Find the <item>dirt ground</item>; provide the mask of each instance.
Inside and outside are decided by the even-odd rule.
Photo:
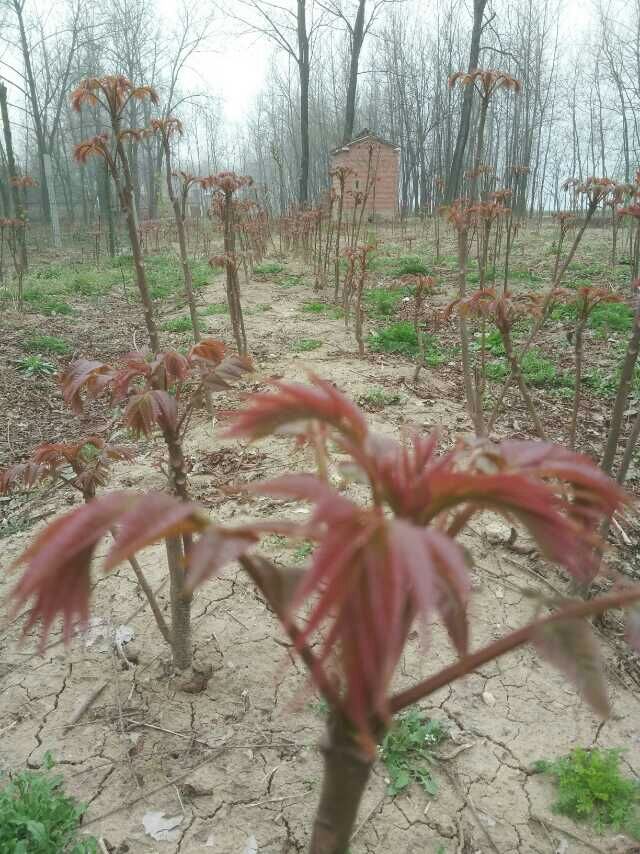
[[[288,854],[305,851],[321,781],[321,761],[317,746],[323,730],[322,708],[259,595],[239,571],[229,571],[200,590],[194,602],[193,632],[197,659],[214,667],[204,693],[178,693],[167,675],[168,652],[126,566],[108,575],[95,577],[93,617],[89,632],[65,651],[54,631],[43,654],[37,654],[34,633],[18,646],[19,619],[4,619],[0,629],[0,769],[39,768],[50,750],[70,792],[89,804],[84,826],[112,852],[211,852],[215,854]],[[385,767],[378,763],[361,808],[350,854],[418,854],[632,852],[640,849],[624,836],[604,837],[551,812],[553,790],[548,778],[531,773],[534,760],[559,757],[575,746],[624,748],[623,765],[628,774],[640,775],[640,709],[637,685],[611,634],[603,636],[614,713],[604,724],[589,711],[562,678],[524,648],[432,696],[422,707],[450,729],[434,771],[441,790],[433,800],[416,786],[394,798],[386,794]],[[341,320],[302,314],[300,304],[313,296],[309,281],[285,287],[274,281],[254,281],[243,289],[247,331],[257,367],[246,388],[259,388],[275,374],[300,380],[306,367],[319,372],[356,400],[374,386],[398,391],[401,401],[369,415],[376,429],[395,434],[401,426],[440,427],[444,443],[470,427],[463,405],[457,364],[424,370],[418,387],[412,384],[413,364],[394,355],[357,357],[354,340]],[[512,549],[499,526],[475,523],[462,540],[474,557],[474,645],[484,643],[525,622],[533,612],[526,588],[564,589],[564,580],[518,541]],[[226,495],[225,486],[309,465],[304,451],[293,452],[289,442],[278,438],[245,449],[220,438],[220,425],[200,421],[187,441],[193,493],[219,521],[272,515],[277,507],[271,500]],[[18,459],[27,447],[40,442],[43,423],[55,431],[48,439],[70,438],[90,425],[71,426],[52,381],[45,378],[8,411],[3,462]],[[125,317],[116,295],[83,318],[76,345],[105,359],[131,347],[132,330],[142,326],[134,308]],[[413,633],[397,674],[397,686],[407,686],[453,660],[445,635],[436,624],[427,635]],[[115,468],[110,488],[124,486],[140,490],[162,485],[160,446],[141,442],[135,465]],[[40,497],[29,515],[35,525],[3,539],[3,567],[25,547],[39,526],[75,500],[63,490]],[[142,553],[141,563],[164,608],[169,606],[160,547]],[[151,810],[180,819],[172,841],[156,841],[144,833],[143,816]],[[127,667],[110,643],[115,627],[131,627],[138,664]],[[208,333],[229,340],[228,316],[206,316]],[[200,295],[204,305],[224,300],[220,276]],[[293,560],[293,547],[273,539],[268,554],[284,562]],[[299,338],[320,339],[323,345],[310,352],[292,353],[292,343]],[[69,725],[82,702],[104,684],[105,688],[79,722]],[[500,429],[517,436],[519,416],[515,402]],[[237,394],[216,398],[222,409],[240,405]],[[2,328],[19,338],[20,322],[8,316]],[[4,598],[12,579],[4,572],[0,578],[0,597]],[[607,404],[586,408],[594,423]],[[566,419],[558,411],[556,432],[561,435]],[[27,396],[33,398],[34,416],[25,410]],[[8,503],[8,514],[30,505]],[[48,333],[67,321],[49,323]]]

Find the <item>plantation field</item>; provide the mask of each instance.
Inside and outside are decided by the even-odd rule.
[[[190,852],[291,854],[306,850],[320,787],[322,762],[318,749],[327,713],[260,594],[236,568],[198,589],[193,608],[193,641],[202,679],[179,691],[167,672],[169,655],[128,566],[95,578],[93,615],[88,631],[65,650],[56,624],[44,650],[37,651],[35,630],[19,645],[20,615],[6,615],[0,629],[0,726],[3,767],[40,769],[50,752],[69,792],[88,804],[83,826],[110,852]],[[562,677],[525,646],[435,694],[392,732],[365,794],[350,853],[438,854],[638,851],[639,828],[633,794],[611,823],[586,808],[584,822],[552,809],[558,797],[552,776],[534,765],[539,759],[554,762],[576,748],[622,749],[619,773],[636,779],[640,773],[640,659],[623,646],[618,618],[608,615],[599,622],[614,713],[603,724]],[[185,443],[192,495],[221,522],[271,518],[281,503],[242,490],[255,479],[312,467],[312,452],[282,436],[249,445],[223,437],[230,412],[242,406],[242,393],[266,389],[273,378],[302,380],[307,370],[319,373],[360,404],[380,434],[438,430],[445,448],[473,429],[466,409],[456,318],[442,313],[457,294],[455,240],[444,228],[437,259],[432,222],[413,222],[401,230],[378,229],[365,283],[364,357],[332,296],[332,285],[316,291],[310,262],[303,252],[271,253],[241,284],[247,338],[255,369],[233,390],[216,394],[214,419],[199,415]],[[129,257],[106,259],[99,265],[62,255],[35,259],[24,283],[24,313],[6,303],[0,321],[5,357],[0,377],[0,406],[6,418],[0,439],[0,468],[22,460],[38,444],[109,432],[112,415],[104,403],[92,403],[80,417],[68,413],[54,377],[74,357],[110,360],[143,346],[145,330]],[[584,333],[583,394],[576,446],[599,461],[633,316],[628,258],[611,267],[609,228],[590,228],[563,280],[567,291],[587,285],[610,289],[624,299],[595,309]],[[460,540],[473,558],[473,647],[488,642],[532,618],[532,588],[552,600],[572,590],[566,578],[542,560],[529,539],[490,515],[472,523]],[[549,440],[568,442],[575,379],[572,306],[560,303],[521,365]],[[61,485],[4,496],[0,505],[3,567],[21,553],[44,523],[79,500],[74,490]],[[145,259],[164,345],[180,349],[191,344],[191,326],[173,246]],[[508,282],[513,293],[542,293],[553,277],[555,224],[521,228],[513,248]],[[441,625],[414,630],[396,675],[396,687],[409,686],[456,659]],[[233,346],[222,272],[201,259],[192,264],[202,332]],[[164,488],[161,442],[131,438],[123,433],[116,438],[135,447],[134,463],[116,463],[107,490]],[[628,509],[611,545],[610,562],[628,577],[640,576],[636,511]],[[425,365],[413,380],[419,345],[413,324],[415,291],[406,276],[418,273],[435,276],[435,292],[424,301]],[[525,407],[511,388],[493,432],[499,438],[534,437]],[[488,332],[485,401],[489,410],[508,368],[500,335]],[[163,609],[168,607],[163,547],[144,550],[140,562]],[[301,568],[309,557],[310,545],[272,535],[265,551],[274,561]],[[143,819],[152,810],[174,819],[164,841],[146,834]],[[132,640],[115,650],[110,639],[121,625],[132,629]],[[514,342],[524,342],[534,321],[523,317],[514,328]],[[638,374],[624,429],[629,432],[640,386]],[[637,493],[640,471],[634,458],[626,486]],[[478,264],[471,260],[466,274],[470,291],[478,282]],[[13,580],[5,571],[0,582],[3,602]],[[603,773],[603,792],[613,791],[614,777]],[[81,717],[82,704],[100,689]]]

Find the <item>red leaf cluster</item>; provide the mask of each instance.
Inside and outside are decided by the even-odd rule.
[[[14,612],[33,597],[33,603],[24,627],[25,633],[38,621],[42,622],[40,649],[44,647],[52,622],[58,614],[63,618],[65,643],[69,641],[76,627],[85,625],[88,619],[90,594],[90,566],[97,545],[106,534],[115,529],[115,536],[104,563],[104,571],[110,570],[129,556],[152,543],[180,532],[194,532],[207,526],[206,516],[194,505],[179,501],[171,496],[159,493],[142,496],[124,492],[114,492],[91,501],[58,518],[40,533],[26,551],[19,557],[14,566],[25,564],[27,568],[13,590]]]
[[[161,352],[152,357],[136,352],[128,354],[119,366],[111,366],[101,362],[81,359],[71,363],[60,379],[65,402],[78,412],[82,410],[83,396],[93,399],[108,391],[114,404],[129,398],[124,414],[124,422],[138,435],[149,435],[156,426],[174,431],[178,428],[178,402],[185,389],[186,383],[205,386],[212,390],[226,389],[244,373],[253,369],[250,360],[231,355],[226,357],[223,343],[214,339],[204,339],[191,348],[186,356],[174,350]]]

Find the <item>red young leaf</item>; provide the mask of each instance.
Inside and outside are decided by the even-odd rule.
[[[207,527],[208,521],[202,510],[197,505],[184,502],[166,493],[149,493],[138,500],[131,509],[119,518],[117,532],[104,564],[105,571],[109,570],[138,551],[155,542],[181,534],[192,533]]]
[[[229,435],[254,439],[260,438],[276,432],[280,428],[302,421],[317,420],[326,423],[355,440],[361,440],[366,436],[368,428],[362,412],[330,383],[314,375],[310,375],[311,385],[279,382],[275,383],[276,391],[254,395],[249,398],[248,404],[238,416],[234,426],[229,430]]]
[[[583,698],[600,716],[607,718],[610,712],[604,668],[601,652],[589,621],[573,619],[541,626],[533,642],[537,652],[565,675]]]
[[[27,568],[11,594],[15,601],[14,611],[32,596],[35,600],[24,630],[25,632],[38,620],[42,621],[41,647],[44,646],[52,622],[59,613],[63,618],[65,643],[69,641],[76,625],[86,623],[88,615],[90,584],[90,563],[97,543],[131,505],[140,499],[132,493],[115,492],[76,508],[47,526],[17,560],[14,565],[26,564]]]
[[[154,378],[160,380],[163,386],[169,387],[187,378],[190,372],[190,365],[188,359],[184,356],[176,351],[168,351],[158,354],[152,366]]]
[[[65,372],[60,378],[60,382],[65,402],[76,412],[82,412],[82,402],[80,394],[83,389],[91,396],[96,397],[114,377],[113,368],[99,361],[80,359],[71,363]]]
[[[225,352],[225,345],[220,341],[210,338],[206,338],[191,347],[188,356],[189,361],[203,361],[210,364],[217,365],[223,360]]]
[[[150,389],[131,397],[123,415],[123,422],[133,430],[136,435],[150,436],[157,426],[174,431],[177,427],[178,419],[178,413],[176,401],[172,395],[165,391],[154,389]]]
[[[193,546],[190,552],[187,576],[188,589],[192,590],[204,581],[215,575],[226,565],[236,560],[259,542],[259,537],[250,531],[240,529],[236,531],[210,526]]]
[[[232,355],[225,358],[220,363],[214,370],[203,370],[208,366],[206,362],[202,361],[199,366],[203,372],[203,381],[208,388],[212,391],[224,390],[230,388],[232,384],[244,374],[253,370],[253,365],[251,361],[248,357],[244,357]]]
[[[0,494],[4,495],[10,492],[20,484],[27,489],[31,488],[40,481],[50,476],[52,470],[49,465],[44,465],[31,461],[24,463],[13,464],[0,472]]]

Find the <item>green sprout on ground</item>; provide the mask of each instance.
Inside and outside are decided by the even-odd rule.
[[[56,373],[57,369],[55,365],[45,360],[38,354],[24,357],[18,361],[17,366],[18,370],[26,376],[32,377],[35,376],[49,376]]]
[[[0,852],[8,854],[96,854],[99,846],[95,837],[79,837],[79,825],[87,807],[63,793],[61,776],[26,771],[15,775],[0,788]],[[45,754],[46,766],[49,770],[53,764],[50,756]]]
[[[229,312],[228,305],[225,301],[220,303],[214,303],[207,305],[205,309],[202,312],[203,316],[211,316],[228,314]]]
[[[333,319],[340,319],[345,315],[342,309],[336,306],[320,301],[308,301],[302,304],[301,309],[302,312],[309,314],[326,316]]]
[[[74,314],[74,310],[68,303],[54,295],[44,293],[35,287],[24,290],[23,299],[30,311],[44,315],[58,315],[69,316]]]
[[[541,760],[535,764],[534,770],[539,773],[549,774],[553,777],[558,797],[552,806],[553,811],[579,821],[590,822],[598,832],[610,831],[624,831],[636,839],[640,839],[640,819],[637,812],[640,799],[640,782],[623,776],[620,771],[621,750],[608,750],[576,748],[569,754],[554,761]]]
[[[293,557],[294,562],[299,563],[303,562],[312,554],[313,550],[313,543],[309,541],[305,541],[296,548],[294,552]]]
[[[388,406],[398,404],[402,402],[402,396],[396,392],[389,392],[382,388],[375,387],[363,393],[357,401],[362,405],[377,409],[382,409]]]
[[[267,278],[276,276],[284,270],[285,268],[283,264],[276,262],[264,262],[254,266],[253,271],[254,276],[261,278]]]
[[[322,346],[322,341],[316,339],[300,338],[293,342],[292,349],[297,352],[308,352],[317,349]]]
[[[162,327],[163,331],[174,333],[181,333],[190,332],[192,329],[192,323],[191,318],[187,316],[176,318],[165,322]]]
[[[380,749],[380,757],[386,768],[388,775],[388,794],[396,795],[404,790],[413,782],[417,782],[428,795],[435,796],[438,791],[438,784],[432,775],[431,768],[435,760],[434,749],[447,739],[449,733],[440,721],[429,718],[423,711],[414,708],[399,716],[387,734]]]
[[[403,298],[411,296],[413,292],[411,288],[392,289],[384,288],[374,288],[369,290],[365,291],[364,298],[365,304],[369,313],[381,317],[389,317],[394,315],[397,311]]]
[[[23,348],[30,352],[64,355],[69,354],[72,350],[71,345],[63,339],[54,336],[40,335],[36,334],[27,338],[23,344]]]
[[[420,353],[420,346],[414,324],[408,321],[399,321],[388,326],[369,336],[368,345],[372,352],[377,352],[415,357]],[[446,356],[438,342],[432,335],[423,333],[424,357],[425,364],[429,367],[437,367],[444,363]]]

